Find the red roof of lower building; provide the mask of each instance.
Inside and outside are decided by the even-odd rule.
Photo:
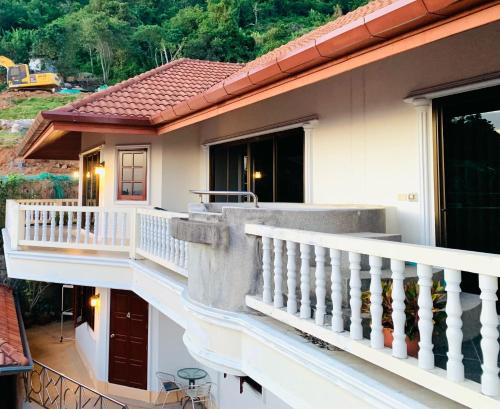
[[[0,285],[0,371],[2,366],[27,366],[30,360],[25,356],[21,334],[20,322],[18,318],[16,306],[12,289],[4,285]]]

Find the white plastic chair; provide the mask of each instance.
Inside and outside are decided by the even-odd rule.
[[[179,402],[179,392],[183,392],[187,386],[181,382],[178,381],[174,375],[166,372],[157,372],[156,375],[162,386],[162,391],[166,394],[162,405],[162,409],[164,408],[167,402],[170,393],[176,393],[176,402]]]
[[[185,409],[186,406],[190,401],[192,409],[195,409],[195,404],[200,403],[203,407],[207,409],[212,409],[211,389],[212,390],[213,383],[207,382],[202,384],[185,387],[182,391],[186,396],[182,399],[186,399],[182,408]]]

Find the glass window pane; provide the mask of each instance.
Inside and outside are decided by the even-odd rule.
[[[133,168],[123,168],[122,171],[122,180],[125,181],[132,181],[132,178]]]
[[[134,156],[134,166],[145,166],[145,153],[143,152],[139,153],[135,153]]]
[[[143,183],[134,183],[133,186],[133,195],[140,196],[144,195],[143,194]]]
[[[143,181],[144,179],[144,168],[140,167],[138,168],[134,168],[133,175],[134,175],[133,180],[136,181]]]
[[[131,195],[132,189],[132,183],[123,183],[122,186],[122,195]]]
[[[122,156],[122,166],[133,166],[133,154],[131,153],[123,153]]]

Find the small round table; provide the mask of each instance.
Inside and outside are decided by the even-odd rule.
[[[189,381],[189,386],[191,386],[195,385],[196,380],[202,379],[206,377],[208,375],[206,371],[202,369],[198,368],[182,368],[177,371],[177,374],[179,378],[185,379]]]

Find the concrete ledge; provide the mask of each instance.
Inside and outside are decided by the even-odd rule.
[[[227,223],[212,221],[192,220],[176,218],[172,218],[170,222],[171,235],[176,239],[193,243],[206,244],[222,247],[227,247],[229,242],[229,229]]]

